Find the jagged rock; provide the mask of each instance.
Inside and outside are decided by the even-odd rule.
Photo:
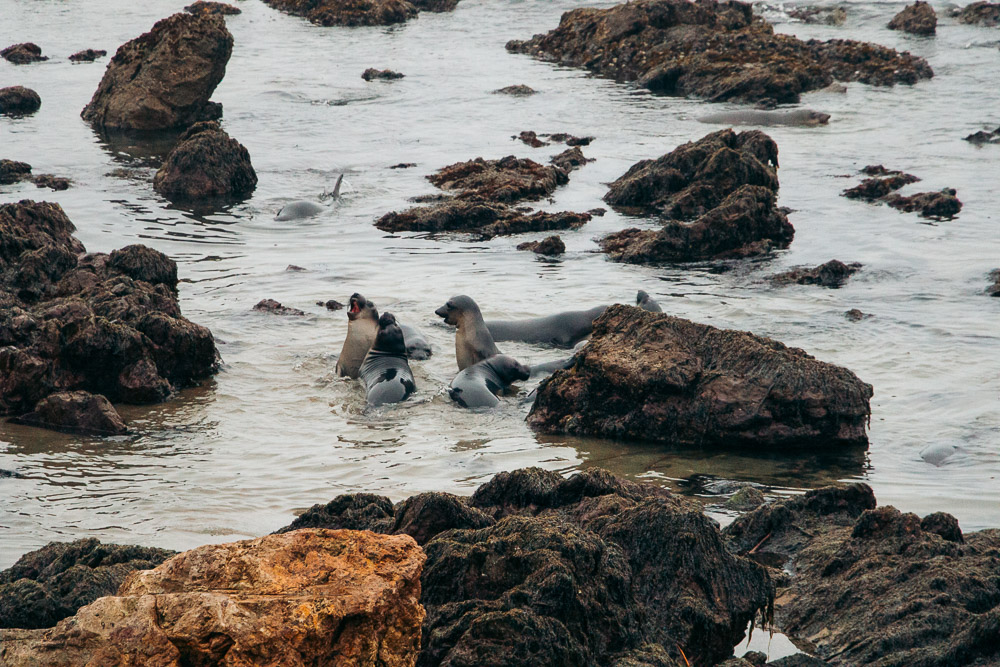
[[[157,130],[186,127],[198,121],[216,119],[221,116],[221,105],[208,100],[223,77],[232,51],[233,39],[220,15],[177,13],[156,23],[151,31],[122,45],[111,60],[96,92],[81,114],[83,118],[101,130]]]
[[[519,134],[512,137],[513,139],[517,139],[529,146],[537,148],[538,147],[542,147],[548,145],[548,143],[540,140],[534,131],[523,131]]]
[[[212,198],[238,200],[249,196],[255,188],[258,180],[247,149],[224,131],[216,121],[197,122],[182,134],[176,146],[169,154],[155,175],[153,183],[155,190],[168,198],[182,200],[194,200]]]
[[[822,24],[836,26],[843,25],[847,17],[847,12],[845,8],[841,6],[829,7],[795,7],[788,10],[787,15],[791,18],[803,21],[808,24]]]
[[[575,146],[552,157],[550,161],[551,163],[567,172],[567,173],[594,160],[586,158],[579,147]]]
[[[0,635],[0,659],[6,667],[23,667],[40,664],[67,667],[86,664],[119,667],[130,665],[295,665],[318,664],[407,666],[415,664],[424,612],[418,601],[423,554],[410,537],[377,535],[363,532],[308,529],[241,542],[206,546],[179,554],[151,570],[131,573],[116,596],[102,597],[51,629]]]
[[[269,6],[290,14],[303,17],[315,24],[323,26],[358,26],[389,25],[403,22],[417,15],[419,8],[407,0],[264,0]]]
[[[10,420],[16,423],[59,431],[89,435],[109,436],[126,434],[128,430],[124,422],[113,406],[104,396],[91,394],[84,391],[53,393],[38,402],[33,411]]]
[[[920,181],[918,177],[904,173],[886,170],[880,165],[876,167],[867,167],[865,173],[879,177],[866,179],[859,185],[844,191],[842,195],[851,199],[860,199],[871,202],[882,198],[892,192],[912,183]],[[885,170],[879,173],[878,168]]]
[[[848,278],[860,269],[862,265],[858,263],[846,264],[835,259],[813,268],[799,268],[771,276],[771,281],[777,284],[819,285],[830,288],[839,288],[846,282]]]
[[[933,7],[923,0],[917,0],[914,4],[908,6],[893,17],[887,27],[892,30],[901,30],[913,34],[925,36],[936,34],[937,17]]]
[[[481,198],[491,201],[507,203],[538,199],[551,194],[557,187],[568,182],[566,172],[555,167],[545,166],[526,158],[519,159],[511,155],[498,160],[485,160],[481,158],[450,165],[427,177],[432,184],[447,192],[455,191],[464,198]]]
[[[294,308],[284,306],[280,303],[272,299],[263,299],[252,308],[253,311],[262,312],[266,312],[279,315],[304,316],[304,311]]]
[[[413,496],[402,502],[395,509],[395,519],[389,532],[393,534],[407,534],[414,538],[422,546],[439,534],[452,530],[477,529],[488,527],[495,523],[494,519],[478,509],[468,506],[463,499],[448,493],[432,492]]]
[[[997,129],[989,132],[981,130],[967,136],[963,139],[976,145],[993,144],[1000,144],[1000,126]]]
[[[938,192],[924,192],[909,196],[903,196],[896,194],[887,195],[884,200],[889,206],[905,212],[918,212],[922,217],[942,219],[950,219],[959,213],[962,207],[962,203],[956,196],[956,190],[951,187]]]
[[[5,159],[0,159],[0,185],[12,184],[30,177],[32,168],[30,164],[22,162]]]
[[[107,50],[97,50],[89,48],[75,53],[69,56],[69,60],[75,62],[92,62],[99,58],[107,55]]]
[[[510,41],[506,49],[555,61],[562,65],[583,66],[602,76],[621,81],[633,81],[657,93],[701,97],[715,102],[728,100],[754,102],[769,99],[779,103],[799,102],[801,93],[826,87],[836,79],[882,85],[914,82],[934,75],[926,60],[873,44],[845,40],[803,41],[791,35],[776,34],[770,24],[753,14],[749,2],[690,2],[686,0],[638,0],[607,9],[583,8],[564,13],[557,29],[526,41]]]
[[[845,312],[845,317],[849,320],[855,322],[874,317],[870,314],[865,313],[858,309],[851,309]]]
[[[14,64],[19,65],[48,60],[48,57],[41,55],[41,49],[35,43],[24,43],[16,44],[0,50],[0,56]]]
[[[14,116],[30,114],[35,112],[40,108],[41,102],[39,95],[34,90],[21,86],[9,86],[11,87],[0,88],[0,114]]]
[[[518,245],[516,249],[530,251],[540,255],[551,256],[559,255],[565,253],[565,244],[557,234],[546,238],[541,241],[536,241],[526,242]]]
[[[493,94],[503,94],[518,97],[523,97],[533,95],[539,92],[526,85],[520,84],[508,86],[492,91]]]
[[[580,227],[591,219],[587,213],[560,212],[556,213],[538,212],[528,215],[503,204],[472,200],[450,200],[433,206],[413,208],[403,212],[386,214],[375,223],[376,227],[385,231],[463,232],[470,233],[483,240],[502,235],[563,230]]]
[[[375,68],[367,68],[362,75],[362,79],[369,82],[377,79],[384,80],[394,80],[404,78],[404,74],[387,69],[383,70],[378,70]]]
[[[742,511],[752,510],[764,504],[765,498],[762,492],[758,489],[752,486],[746,486],[740,489],[723,503],[727,509]]]
[[[438,13],[452,11],[457,5],[460,0],[410,0],[419,11],[428,11]]]
[[[987,27],[995,27],[1000,25],[1000,3],[992,3],[982,0],[965,6],[958,12],[957,17],[960,23],[980,25]]]
[[[564,133],[556,133],[542,136],[548,136],[551,141],[558,142],[564,142],[568,146],[588,146],[594,139],[594,137],[578,137]]]
[[[40,174],[32,179],[37,188],[47,187],[55,191],[61,191],[66,190],[70,187],[71,181],[67,178],[55,176],[51,174]]]
[[[236,15],[241,14],[242,10],[234,6],[220,2],[208,0],[198,0],[192,4],[185,7],[184,10],[192,14],[201,14]]]
[[[612,305],[595,321],[591,342],[576,354],[570,368],[557,371],[539,386],[527,423],[544,433],[571,433],[706,446],[746,446],[758,449],[792,446],[866,445],[872,388],[844,368],[821,362],[802,351],[749,333],[716,328],[630,306]]]

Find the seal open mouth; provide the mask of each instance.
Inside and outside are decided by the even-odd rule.
[[[364,297],[357,293],[354,293],[350,299],[350,307],[347,314],[355,315],[361,311],[362,305],[365,301]]]

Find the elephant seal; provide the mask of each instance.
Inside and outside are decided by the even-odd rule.
[[[489,321],[484,323],[495,341],[518,341],[532,343],[550,344],[558,347],[571,348],[578,342],[588,337],[592,331],[594,319],[601,315],[607,307],[602,305],[583,311],[569,311],[543,317],[512,321]]]
[[[351,296],[347,313],[349,321],[347,335],[336,366],[336,371],[339,376],[346,376],[356,380],[359,376],[360,367],[377,336],[379,315],[375,304],[366,300],[362,295],[356,293]]]
[[[500,402],[498,396],[509,384],[519,380],[527,380],[530,375],[529,367],[507,355],[499,354],[474,364],[460,371],[451,384],[448,395],[462,407],[469,408],[495,407]]]
[[[644,310],[651,312],[663,312],[658,302],[651,297],[648,293],[643,290],[638,290],[636,298],[636,305]]]
[[[327,207],[316,202],[305,200],[298,200],[285,205],[280,209],[275,217],[275,221],[286,221],[304,219],[317,215],[327,210]],[[323,196],[336,199],[340,196],[340,191],[343,178],[343,173],[337,179],[333,192],[329,194]]]
[[[432,349],[429,343],[416,328],[400,322],[397,323],[402,332],[406,348],[408,358],[412,360],[426,360],[432,356]]]
[[[716,124],[762,126],[789,126],[810,127],[827,124],[830,118],[829,114],[806,109],[797,109],[788,111],[772,110],[740,110],[716,113],[697,118],[698,122]]]
[[[415,391],[416,385],[407,361],[406,349],[402,333],[392,313],[383,313],[379,319],[377,335],[360,368],[359,375],[366,388],[366,400],[369,405],[376,406],[403,401]]]
[[[487,359],[500,353],[482,317],[481,311],[473,299],[463,294],[447,300],[446,304],[435,310],[435,314],[443,318],[446,323],[457,327],[456,336],[456,358],[460,372],[476,363]]]

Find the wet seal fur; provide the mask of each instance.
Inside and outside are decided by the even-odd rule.
[[[516,381],[529,379],[531,371],[529,367],[509,356],[500,354],[474,364],[459,372],[452,382],[448,392],[453,401],[465,408],[492,408],[500,403],[498,396],[507,386]]]
[[[406,347],[402,333],[392,313],[383,313],[378,321],[378,331],[373,345],[366,355],[359,372],[360,377],[366,388],[366,401],[371,406],[377,406],[404,401],[416,390],[416,385],[407,361]]]
[[[653,299],[648,293],[643,290],[638,290],[636,298],[636,305],[644,310],[651,312],[663,312],[661,307],[656,300]]]
[[[460,371],[500,353],[475,301],[466,295],[459,295],[449,299],[446,304],[435,310],[435,314],[443,318],[446,323],[457,327],[456,334],[456,359]]]
[[[397,323],[403,335],[408,358],[412,360],[426,360],[432,356],[432,348],[430,344],[419,331],[415,327],[402,323]]]
[[[582,311],[569,311],[543,317],[512,321],[507,320],[486,322],[485,325],[494,341],[518,341],[530,343],[550,344],[559,347],[570,348],[591,334],[593,327],[593,321],[603,313],[607,306],[603,305]]]
[[[278,212],[275,217],[275,221],[288,221],[308,218],[319,214],[327,210],[327,207],[319,203],[306,200],[298,200],[285,205]],[[323,195],[326,198],[336,199],[340,197],[340,191],[343,178],[343,174],[339,174],[335,187],[332,193]]]
[[[829,114],[806,109],[796,109],[794,110],[740,110],[716,113],[696,118],[699,122],[713,124],[761,126],[784,126],[813,127],[827,124],[830,118]]]
[[[379,315],[375,304],[366,300],[362,295],[356,293],[351,296],[348,312],[348,332],[336,366],[336,371],[339,376],[345,376],[354,379],[358,379],[361,366],[368,352],[375,341],[378,329]]]

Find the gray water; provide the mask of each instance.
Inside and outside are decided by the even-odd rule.
[[[544,162],[564,145],[532,149],[509,138],[522,130],[596,136],[584,153],[596,161],[575,172],[544,209],[583,211],[600,205],[607,184],[639,159],[656,157],[718,128],[695,121],[696,116],[734,106],[665,97],[504,51],[504,43],[555,27],[562,12],[584,3],[567,0],[464,0],[452,14],[427,14],[395,28],[320,28],[251,0],[238,2],[243,14],[227,20],[236,48],[214,99],[224,104],[224,127],[248,148],[261,182],[251,199],[229,210],[200,216],[174,207],[152,192],[153,159],[147,146],[106,146],[79,117],[108,63],[71,64],[66,56],[86,47],[114,50],[187,1],[0,0],[0,46],[34,40],[52,60],[19,68],[0,60],[0,86],[24,84],[40,92],[43,108],[30,118],[0,118],[0,155],[75,180],[71,190],[55,193],[24,184],[0,188],[0,201],[47,200],[61,203],[90,251],[105,251],[141,241],[178,261],[183,313],[214,331],[225,365],[215,379],[162,405],[120,408],[135,434],[111,439],[84,438],[0,423],[0,468],[18,470],[22,479],[0,479],[0,568],[49,541],[87,537],[181,549],[264,534],[290,522],[295,512],[344,492],[369,491],[398,499],[429,489],[466,494],[498,471],[533,465],[568,473],[593,465],[670,485],[694,473],[757,481],[781,495],[839,480],[866,480],[882,502],[922,514],[941,509],[956,514],[966,530],[1000,525],[1000,375],[998,367],[1000,299],[984,297],[988,270],[999,267],[998,196],[1000,146],[974,147],[960,138],[979,129],[1000,125],[999,30],[958,25],[942,15],[937,38],[915,38],[883,27],[903,3],[850,3],[845,27],[807,26],[768,9],[779,30],[809,38],[850,37],[910,50],[929,59],[937,76],[913,87],[875,88],[853,83],[846,94],[808,94],[802,104],[833,115],[826,128],[768,128],[780,148],[780,204],[789,207],[797,235],[789,250],[721,272],[708,265],[651,267],[612,263],[597,251],[595,239],[626,226],[652,224],[612,212],[566,234],[567,255],[553,262],[513,248],[531,235],[482,242],[379,232],[371,222],[386,212],[408,206],[407,198],[435,191],[424,176],[458,160],[514,154]],[[487,317],[515,318],[632,299],[639,287],[652,293],[670,314],[769,336],[851,369],[875,388],[869,452],[766,455],[535,435],[524,425],[530,384],[495,411],[469,412],[452,405],[443,391],[456,372],[452,334],[432,313],[449,297],[463,292],[476,298]],[[365,415],[360,385],[335,377],[334,367],[346,330],[346,316],[314,304],[357,291],[424,331],[436,350],[433,359],[413,364],[419,392],[404,404]],[[906,170],[924,179],[904,192],[956,187],[965,207],[958,219],[938,223],[838,196],[860,180],[856,170],[872,162]],[[815,265],[834,258],[866,265],[843,289],[770,286],[763,277],[794,265]],[[318,196],[344,172],[344,197],[321,216],[302,222],[274,222],[275,212],[287,201]],[[262,297],[307,311],[301,319],[250,312]],[[500,348],[531,363],[559,355],[558,351],[508,343]],[[359,74],[370,65],[404,72],[401,81],[365,83]],[[541,92],[526,99],[491,94],[493,89],[522,82]],[[934,465],[920,456],[930,446],[951,455]],[[843,315],[853,307],[875,316],[854,324]],[[416,169],[390,170],[399,162],[416,162]]]

